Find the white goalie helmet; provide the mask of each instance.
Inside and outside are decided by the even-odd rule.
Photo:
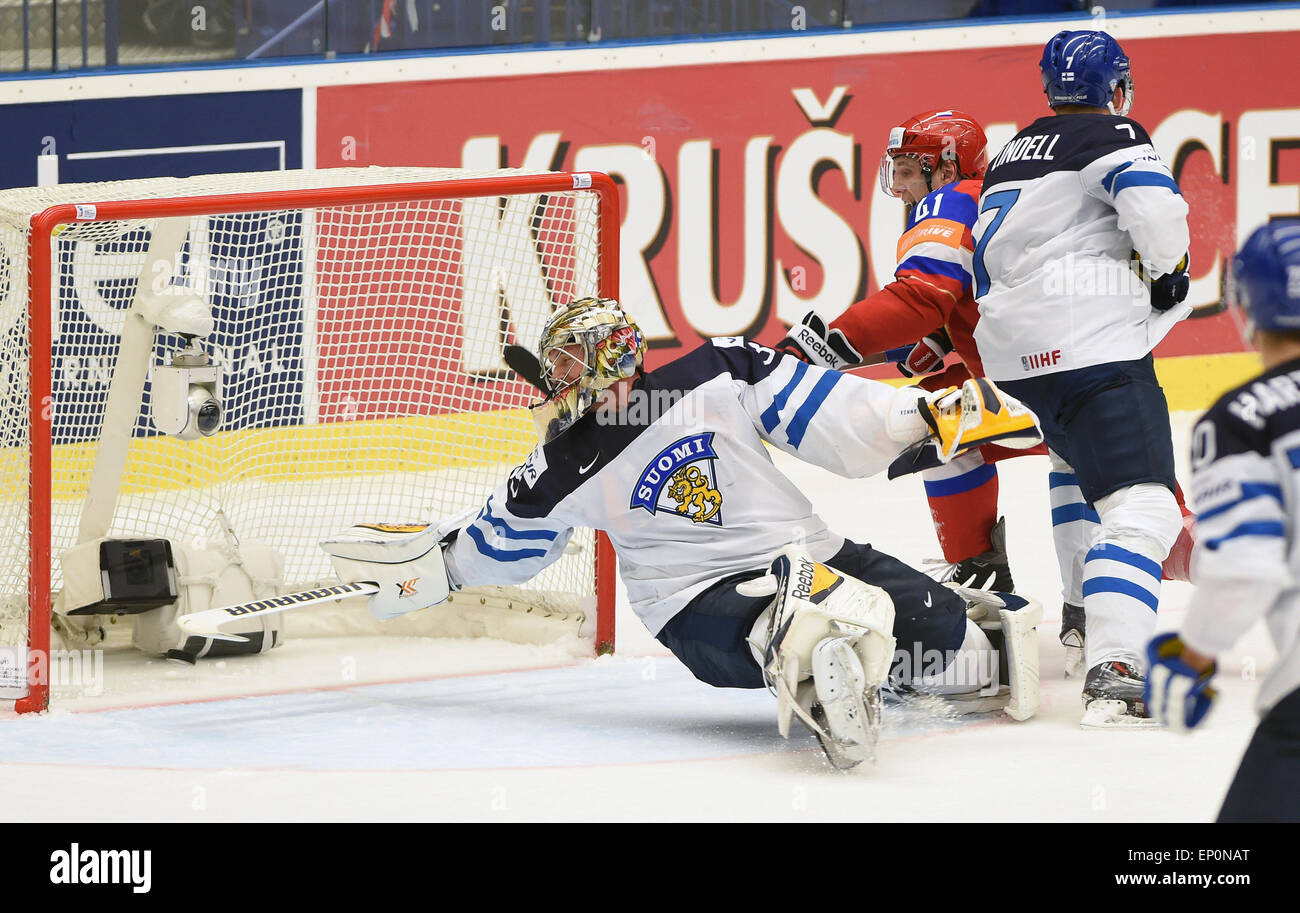
[[[555,312],[544,328],[537,349],[544,380],[551,391],[545,400],[532,408],[533,420],[544,442],[549,442],[594,406],[602,391],[622,380],[636,376],[642,365],[646,344],[644,335],[615,299],[589,297],[576,300]]]

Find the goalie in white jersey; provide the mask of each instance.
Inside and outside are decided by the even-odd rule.
[[[892,674],[895,687],[945,693],[965,709],[1004,709],[1021,720],[1037,707],[1037,604],[1016,596],[954,591],[882,552],[847,540],[827,527],[802,492],[774,467],[764,442],[850,478],[875,474],[931,430],[919,410],[929,412],[945,441],[959,451],[962,434],[979,431],[952,409],[932,413],[926,401],[883,384],[819,368],[741,338],[716,339],[652,373],[640,370],[645,339],[614,300],[583,299],[553,315],[539,347],[549,397],[533,410],[544,440],[477,511],[405,538],[362,527],[324,544],[344,580],[439,579],[444,570],[449,588],[525,582],[559,557],[576,526],[605,530],[613,544],[632,607],[651,632],[703,681],[719,687],[770,688],[776,692],[783,734],[795,714],[817,734],[835,765],[846,767],[870,757],[879,725],[880,688]],[[974,401],[993,404],[997,389],[983,382],[948,398],[963,399],[968,414],[997,423],[1019,414],[1025,447],[1040,437],[1013,400],[1001,401],[996,415],[969,411]],[[386,585],[369,605],[381,617],[437,603],[405,601]]]
[[[1263,716],[1224,801],[1218,821],[1300,821],[1300,547],[1296,544],[1300,519],[1300,219],[1284,219],[1255,230],[1235,258],[1228,287],[1235,314],[1245,316],[1244,337],[1260,352],[1265,372],[1224,394],[1196,425],[1192,442],[1193,493],[1199,510],[1199,539],[1192,563],[1197,585],[1180,635],[1166,634],[1153,640],[1148,651],[1152,662],[1148,699],[1155,715],[1177,730],[1198,725],[1213,701],[1214,656],[1225,652],[1263,616],[1280,658],[1261,686],[1257,705]]]
[[[1086,617],[1084,726],[1151,725],[1142,702],[1145,645],[1154,629],[1163,562],[1185,527],[1175,496],[1174,460],[1166,400],[1154,373],[1151,350],[1190,309],[1182,304],[1187,292],[1188,208],[1171,174],[1140,124],[1125,117],[1134,94],[1128,59],[1114,39],[1102,32],[1064,31],[1047,43],[1040,64],[1044,89],[1055,116],[1040,118],[1012,139],[993,160],[985,176],[974,234],[973,270],[980,316],[974,335],[986,375],[1038,414],[1053,459],[1052,490],[1079,489],[1086,509],[1076,522],[1092,521],[1082,567],[1082,601]]]

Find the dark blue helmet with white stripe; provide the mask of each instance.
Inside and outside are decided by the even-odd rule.
[[[1101,31],[1060,31],[1045,46],[1040,64],[1044,89],[1050,107],[1075,104],[1106,108],[1114,114],[1126,115],[1132,107],[1133,87],[1129,59],[1115,39]],[[1116,87],[1124,88],[1123,108],[1118,111],[1112,106]]]
[[[1276,219],[1256,229],[1235,256],[1228,286],[1229,304],[1244,320],[1243,336],[1248,340],[1253,331],[1290,332],[1300,331],[1300,218]]]

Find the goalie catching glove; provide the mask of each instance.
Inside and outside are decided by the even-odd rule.
[[[391,524],[359,524],[319,544],[328,554],[338,576],[345,583],[369,581],[379,585],[379,591],[368,598],[367,609],[377,619],[389,619],[444,602],[451,593],[443,558],[442,545],[435,526]]]
[[[895,397],[885,428],[893,441],[911,445],[902,459],[906,459],[918,449],[930,448],[938,462],[947,463],[960,454],[988,443],[996,443],[1016,449],[1029,449],[1044,439],[1037,418],[1030,409],[985,378],[967,379],[962,386],[931,392],[910,386],[901,389]],[[915,471],[934,461],[911,459]]]
[[[736,590],[745,596],[774,596],[774,602],[756,620],[749,641],[768,685],[778,698],[778,727],[782,736],[788,738],[790,719],[795,715],[817,736],[834,767],[846,769],[873,758],[880,727],[881,687],[887,678],[894,651],[894,605],[885,591],[813,560],[807,552],[791,547],[777,555],[767,575],[738,585]]]

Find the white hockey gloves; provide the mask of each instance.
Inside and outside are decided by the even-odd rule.
[[[766,576],[738,585],[737,590],[747,596],[775,595],[774,601],[756,622],[749,639],[768,685],[778,698],[778,724],[781,735],[788,738],[791,716],[797,716],[817,736],[834,767],[846,769],[873,758],[880,727],[881,687],[887,677],[895,646],[893,635],[894,607],[886,592],[815,561],[803,550],[791,547],[778,554]]]
[[[359,524],[321,543],[321,548],[328,553],[338,575],[344,583],[370,581],[378,584],[380,590],[369,598],[366,609],[377,619],[388,619],[439,604],[451,593],[436,526],[381,524]]]
[[[896,394],[886,421],[886,430],[891,439],[899,443],[911,445],[905,456],[920,448],[931,448],[938,462],[947,463],[958,455],[985,444],[994,443],[1017,449],[1028,449],[1040,443],[1043,438],[1037,417],[1030,409],[985,378],[973,378],[964,382],[962,386],[931,392],[912,386],[902,388]],[[910,472],[927,467],[919,462]],[[891,470],[890,478],[898,474]]]

